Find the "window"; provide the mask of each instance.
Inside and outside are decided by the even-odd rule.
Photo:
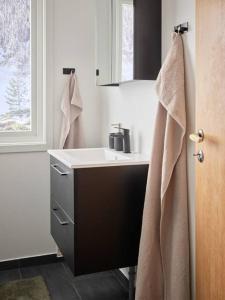
[[[121,15],[122,22],[121,20],[122,26],[122,40],[121,44],[122,44],[121,50],[122,70],[122,74],[121,76],[123,81],[133,80],[133,72],[134,50],[134,12],[133,3],[128,3],[131,1],[125,1],[121,4],[121,8],[122,12]]]
[[[113,48],[113,66],[115,66],[115,69],[113,73],[113,78],[115,77],[117,82],[123,82],[133,80],[134,74],[134,7],[133,0],[117,0],[114,2],[113,13]]]
[[[0,152],[2,147],[18,146],[41,145],[45,144],[45,103],[44,82],[45,74],[44,70],[45,52],[45,44],[44,40],[45,36],[45,0],[0,0]]]

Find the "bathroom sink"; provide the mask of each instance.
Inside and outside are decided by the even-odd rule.
[[[94,162],[97,161],[97,162],[104,161],[126,160],[128,160],[131,158],[116,152],[102,148],[98,149],[94,149],[88,148],[86,149],[79,149],[69,150],[65,151],[65,155],[66,155],[71,158],[76,160],[85,162],[90,161]]]
[[[110,166],[121,165],[129,165],[144,164],[148,163],[148,158],[143,155],[131,153],[132,154],[124,154],[123,152],[119,152],[105,148],[85,148],[83,149],[79,149],[57,150],[49,150],[48,153],[63,163],[70,168],[81,168]]]

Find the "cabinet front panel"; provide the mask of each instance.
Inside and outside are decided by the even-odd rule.
[[[79,188],[76,201],[77,213],[77,249],[79,256],[79,269],[84,273],[89,273],[137,265],[137,261],[143,209],[146,185],[147,178],[148,166],[125,166],[121,167],[113,167],[103,168],[83,169],[77,170],[77,184]]]
[[[74,262],[75,258],[74,257],[75,245],[74,247],[75,241],[74,242],[75,232],[75,226],[74,224],[63,211],[56,203],[52,203],[51,208],[51,234],[53,237],[57,245],[62,253],[70,268],[73,272],[75,271]]]
[[[70,169],[60,162],[52,157],[51,158],[51,201],[56,201],[70,217],[74,223],[74,170]]]

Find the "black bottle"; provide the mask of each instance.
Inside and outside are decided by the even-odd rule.
[[[114,149],[114,141],[115,133],[110,133],[109,136],[109,147],[110,149]]]
[[[114,136],[114,149],[117,151],[123,151],[123,134],[119,132],[120,133],[116,133]]]

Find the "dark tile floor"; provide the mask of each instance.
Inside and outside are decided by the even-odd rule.
[[[44,279],[48,287],[52,300],[128,300],[128,284],[122,279],[113,271],[104,272],[90,275],[82,276],[74,278],[67,265],[63,262],[54,263],[20,268],[10,270],[0,271],[0,283],[25,278],[35,277],[41,275]]]

